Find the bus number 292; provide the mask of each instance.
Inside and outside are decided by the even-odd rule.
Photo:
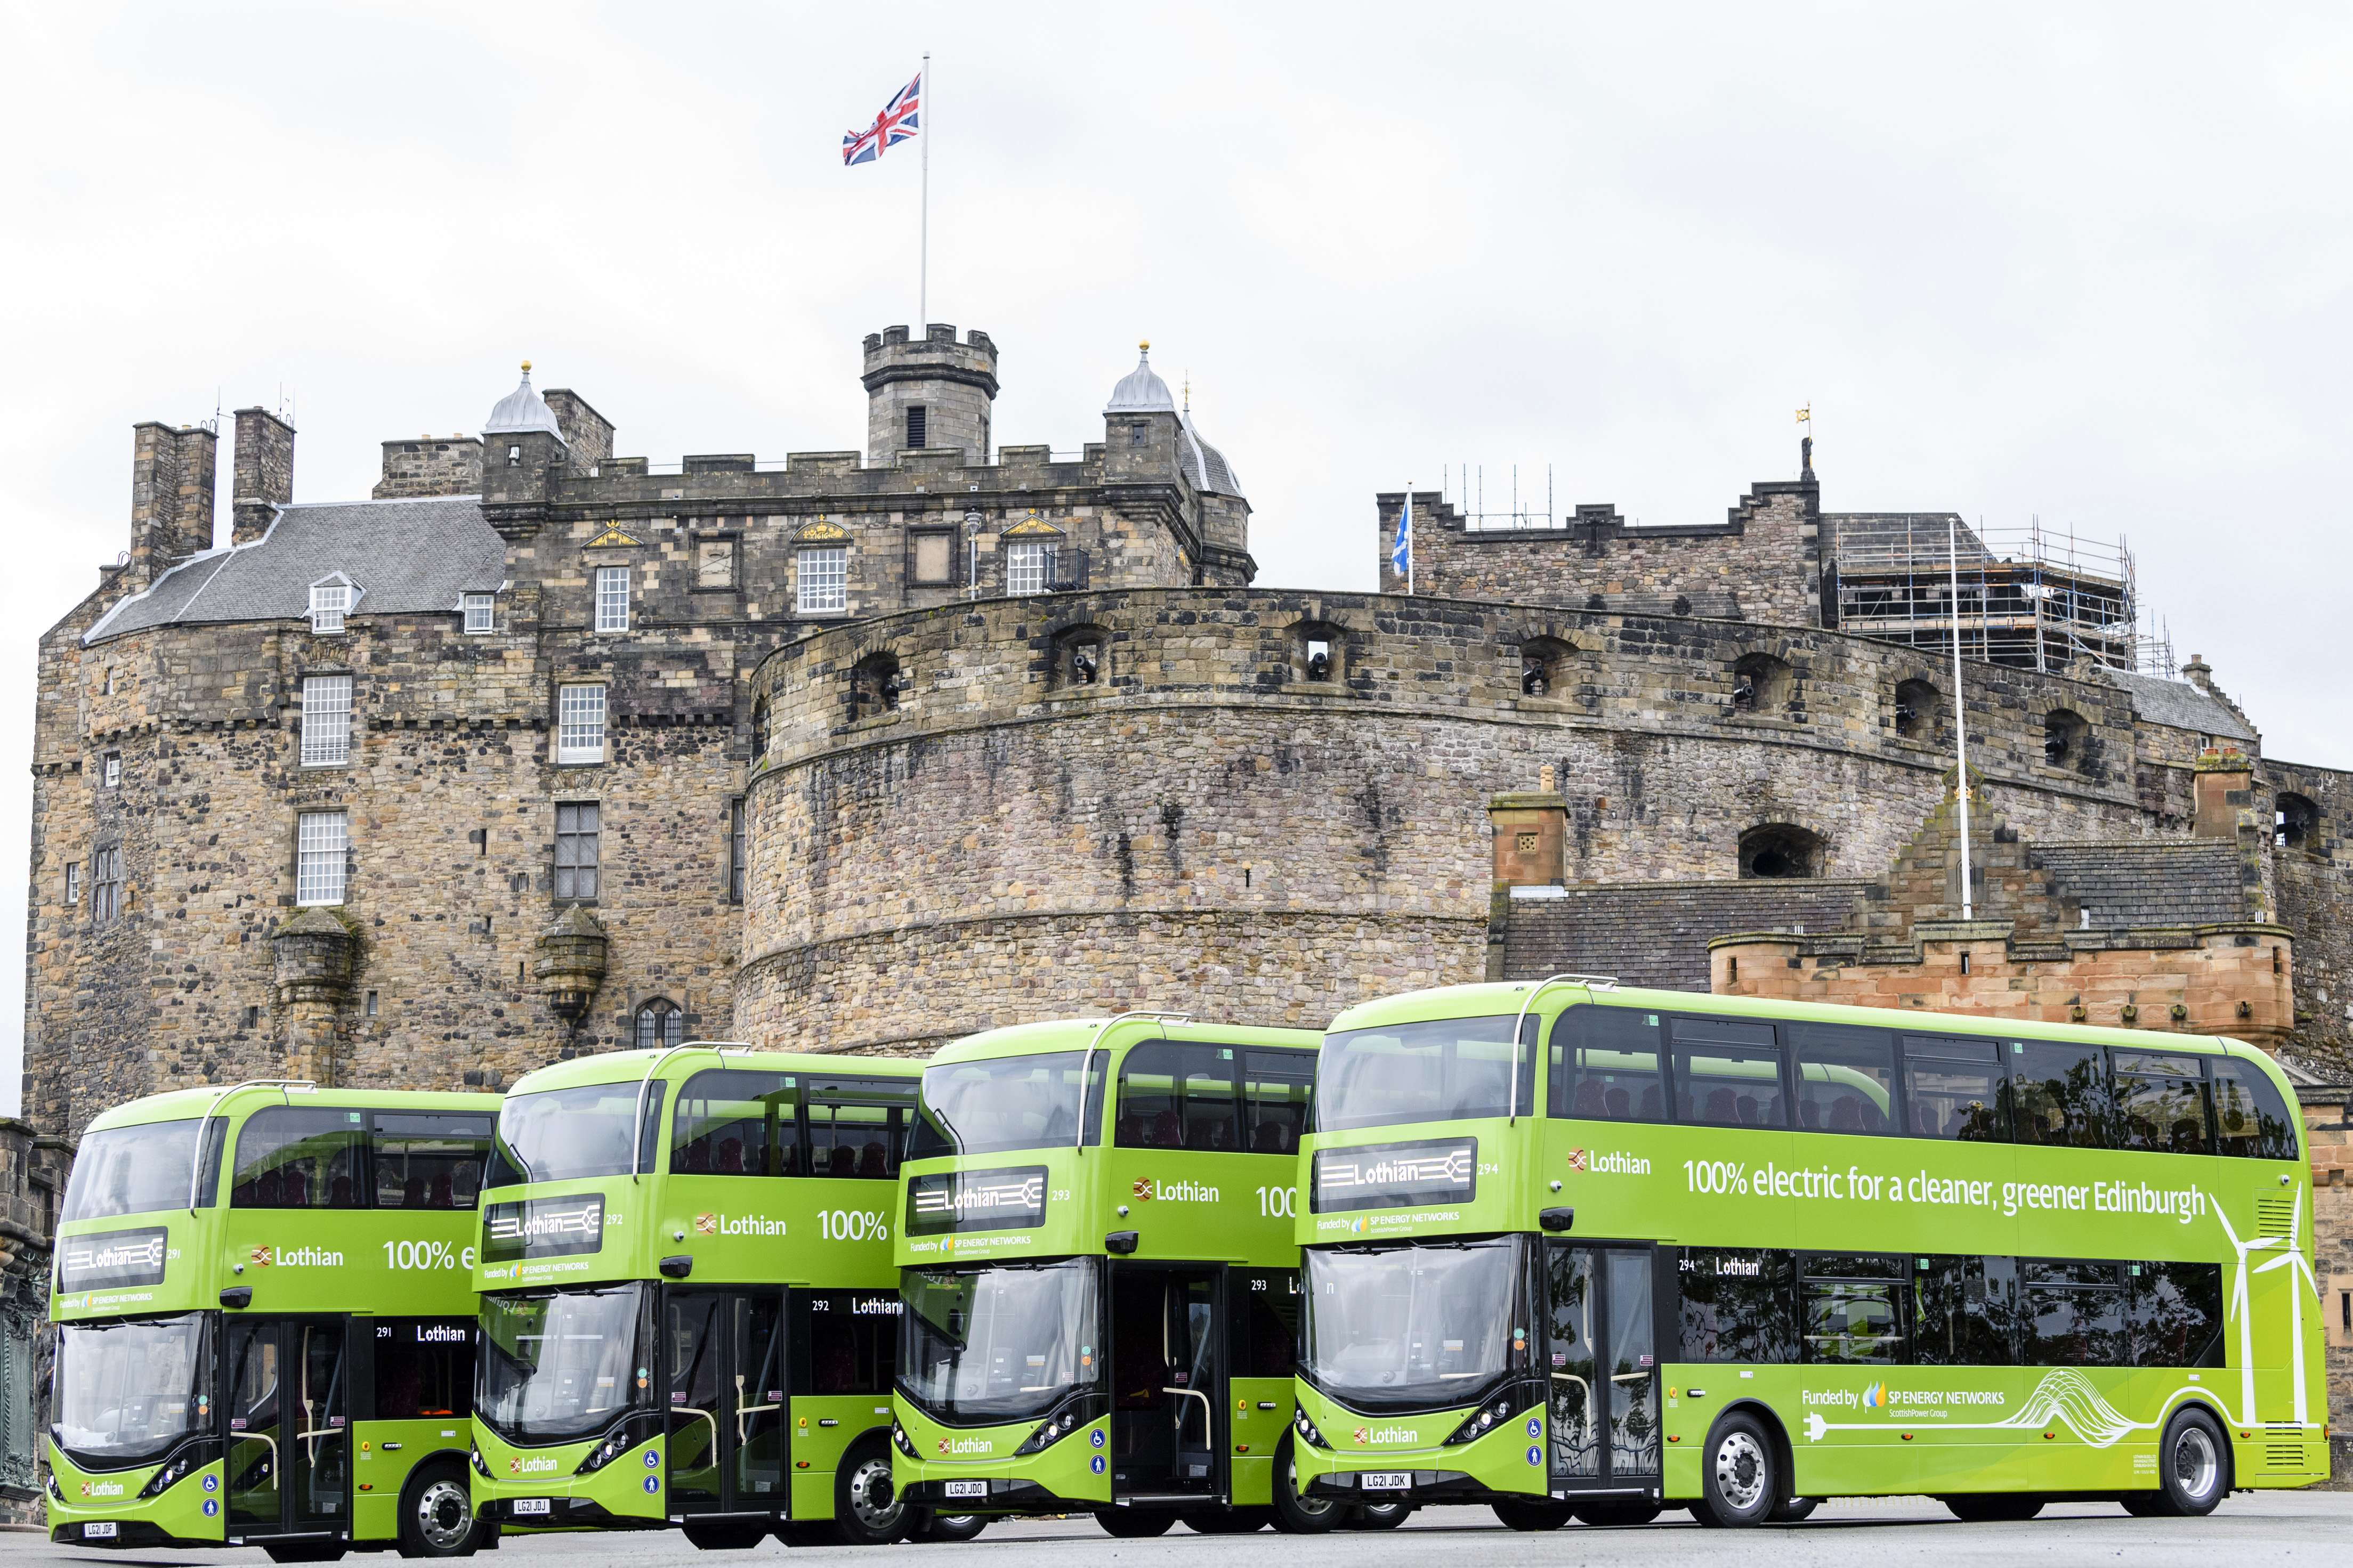
[[[878,1211],[819,1210],[818,1215],[822,1238],[831,1240],[886,1239],[888,1236],[885,1215]]]
[[[1256,1189],[1262,1217],[1295,1217],[1295,1189],[1288,1186],[1279,1187],[1260,1187]]]

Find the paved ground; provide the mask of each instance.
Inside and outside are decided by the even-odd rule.
[[[2025,1524],[1963,1525],[1926,1498],[1829,1503],[1802,1525],[1737,1532],[1702,1531],[1678,1513],[1643,1529],[1601,1531],[1573,1525],[1546,1535],[1507,1532],[1483,1509],[1425,1509],[1397,1531],[1300,1538],[1274,1535],[1200,1537],[1179,1526],[1155,1541],[1114,1541],[1088,1520],[994,1524],[977,1542],[957,1545],[795,1551],[795,1562],[815,1568],[1025,1568],[1033,1562],[1068,1568],[1115,1560],[1129,1568],[1583,1568],[1587,1564],[1716,1563],[1800,1568],[1884,1568],[1906,1563],[2032,1564],[2120,1563],[2130,1568],[2221,1568],[2236,1564],[2320,1563],[2339,1555],[2353,1524],[2353,1492],[2270,1492],[2233,1497],[2203,1521],[2136,1520],[2109,1506],[2063,1505]],[[675,1533],[555,1535],[510,1541],[480,1568],[614,1568],[657,1560],[679,1564],[780,1558],[786,1550],[771,1540],[750,1553],[700,1553]],[[12,1568],[55,1563],[116,1568],[179,1568],[183,1564],[270,1565],[259,1551],[115,1552],[52,1546],[36,1533],[0,1533],[0,1560]]]

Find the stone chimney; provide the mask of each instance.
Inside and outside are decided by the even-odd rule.
[[[128,584],[133,592],[145,588],[176,564],[212,545],[216,467],[216,433],[202,426],[174,426],[155,422],[134,425],[133,491]]]
[[[2232,838],[2237,835],[2241,812],[2253,807],[2251,760],[2233,745],[2202,752],[2194,763],[2194,837]]]
[[[1565,880],[1566,800],[1556,791],[1554,768],[1548,764],[1541,771],[1539,790],[1533,793],[1505,793],[1492,798],[1488,808],[1493,837],[1493,880],[1498,887],[1560,884]]]
[[[233,470],[233,543],[243,544],[258,541],[268,531],[277,507],[290,503],[295,430],[278,416],[258,406],[237,410]]]

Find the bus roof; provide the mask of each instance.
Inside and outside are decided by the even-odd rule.
[[[661,1076],[666,1082],[722,1065],[733,1068],[813,1074],[853,1072],[918,1079],[923,1063],[911,1058],[826,1054],[766,1052],[729,1041],[690,1042],[681,1047],[600,1053],[551,1065],[524,1075],[506,1089],[509,1095],[604,1084],[641,1082],[650,1066],[668,1053]]]
[[[1168,1037],[1211,1044],[1283,1046],[1314,1048],[1321,1041],[1316,1030],[1195,1021],[1174,1015],[1139,1015],[1118,1020],[1114,1027],[1104,1029],[1105,1018],[1062,1019],[1012,1026],[970,1035],[944,1045],[930,1060],[944,1063],[1083,1049],[1090,1046],[1134,1043],[1139,1038]]]
[[[1666,1010],[1702,1008],[1720,1016],[1820,1022],[1962,1036],[2070,1039],[2134,1049],[2221,1055],[2261,1062],[2281,1076],[2261,1047],[2226,1037],[2010,1019],[1925,1010],[1876,1008],[1628,987],[1593,981],[1567,982],[1544,991],[1530,1012],[1548,1016],[1576,1002]],[[1516,1013],[1536,982],[1499,982],[1432,988],[1378,998],[1345,1010],[1332,1020],[1326,1032],[1459,1017],[1487,1016]]]
[[[214,1086],[169,1091],[128,1101],[99,1114],[83,1131],[87,1132],[205,1116],[217,1103],[219,1114],[233,1115],[263,1106],[288,1102],[364,1109],[457,1111],[494,1110],[500,1098],[497,1094],[463,1091],[419,1091],[259,1084],[246,1087],[225,1098],[222,1091],[234,1086]]]

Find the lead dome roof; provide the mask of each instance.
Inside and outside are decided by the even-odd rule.
[[[543,431],[564,440],[564,435],[554,413],[532,386],[529,362],[523,362],[522,380],[517,389],[500,401],[494,407],[481,433],[486,437]]]

